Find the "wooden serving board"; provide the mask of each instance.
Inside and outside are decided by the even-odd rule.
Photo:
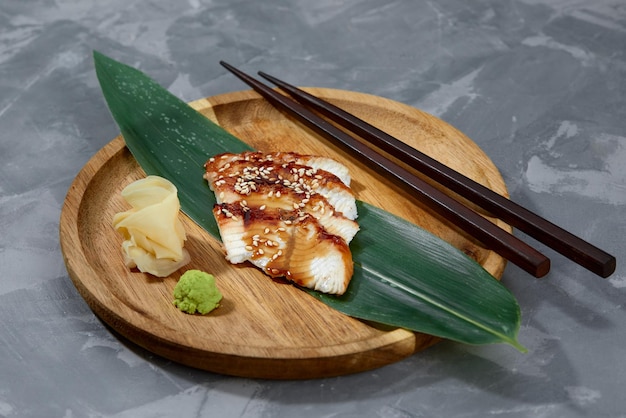
[[[68,272],[78,290],[96,314],[121,335],[152,352],[177,362],[213,372],[255,378],[298,379],[334,376],[368,370],[397,361],[437,342],[438,338],[401,329],[377,327],[336,312],[293,286],[274,281],[250,265],[233,266],[226,261],[219,241],[200,228],[185,215],[181,215],[188,235],[186,246],[192,257],[192,263],[163,280],[124,267],[120,246],[122,239],[111,226],[113,214],[128,209],[120,194],[124,186],[146,175],[125,147],[122,137],[117,137],[104,147],[86,164],[69,189],[61,214],[60,241]],[[275,109],[252,91],[242,91],[195,101],[192,106],[256,149],[267,151],[292,151],[336,157],[349,167],[358,199],[380,206],[429,230],[472,256],[497,278],[502,275],[506,262],[423,209],[420,203],[406,196],[399,188],[370,170],[365,162],[357,160]],[[366,94],[310,87],[310,92],[338,105],[502,194],[507,194],[504,182],[495,166],[479,147],[459,131],[439,119],[403,104]],[[183,271],[194,268],[213,273],[224,296],[221,306],[207,316],[183,314],[172,305],[173,289]]]

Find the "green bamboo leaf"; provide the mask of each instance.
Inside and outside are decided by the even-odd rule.
[[[433,335],[470,344],[508,343],[524,351],[517,338],[520,322],[519,306],[511,293],[477,263],[455,248],[426,231],[391,214],[364,202],[358,202],[360,231],[351,244],[355,266],[354,276],[347,292],[341,298],[310,291],[311,295],[337,310],[353,317]],[[107,104],[124,137],[127,146],[146,173],[163,176],[173,182],[178,188],[182,211],[219,240],[219,232],[210,210],[215,202],[215,197],[202,177],[204,171],[203,164],[210,156],[224,152],[241,152],[252,148],[193,109],[141,72],[94,51],[95,68]]]

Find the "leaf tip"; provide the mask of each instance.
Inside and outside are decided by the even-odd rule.
[[[97,66],[97,64],[107,59],[108,57],[102,53],[96,50],[93,50],[92,53],[92,57]]]
[[[515,348],[520,352],[523,354],[529,353],[528,352],[529,350],[524,346],[521,344],[516,340],[515,340],[508,341],[508,343]]]

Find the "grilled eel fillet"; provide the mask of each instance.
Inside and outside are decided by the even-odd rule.
[[[215,193],[217,202],[212,211],[217,221],[228,261],[234,264],[249,261],[272,277],[284,277],[301,286],[331,294],[344,294],[353,272],[352,256],[348,245],[359,229],[355,220],[357,216],[355,197],[349,186],[350,178],[346,167],[330,158],[283,152],[273,153],[245,152],[238,154],[225,153],[211,158],[205,165],[206,172],[204,176]]]

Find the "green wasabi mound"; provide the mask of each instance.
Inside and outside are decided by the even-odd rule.
[[[193,314],[197,312],[204,315],[218,307],[222,298],[222,294],[217,287],[214,276],[199,270],[187,270],[180,278],[174,289],[174,299],[173,304],[180,310],[189,314]]]

